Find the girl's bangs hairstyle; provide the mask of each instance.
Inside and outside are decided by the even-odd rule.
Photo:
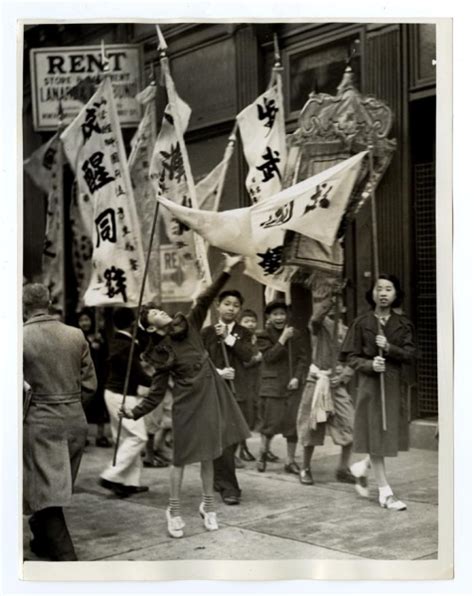
[[[146,305],[142,306],[140,313],[139,321],[139,325],[143,330],[147,330],[150,325],[148,321],[148,314],[150,310],[155,309],[159,310],[163,310],[162,306],[155,303],[149,303]]]
[[[385,280],[389,281],[393,284],[396,294],[396,296],[391,306],[393,308],[399,307],[402,303],[404,297],[404,293],[399,280],[394,274],[390,274],[380,273],[376,283],[372,285],[370,289],[366,292],[365,296],[366,300],[372,308],[376,307],[372,294],[377,282],[380,280]]]

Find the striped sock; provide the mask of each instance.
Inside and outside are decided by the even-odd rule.
[[[213,512],[215,512],[215,508],[214,495],[203,495],[204,510],[208,513]]]
[[[176,517],[181,515],[180,506],[180,500],[177,498],[169,498],[169,503],[170,513],[171,517]]]

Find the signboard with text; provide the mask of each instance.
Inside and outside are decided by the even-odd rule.
[[[161,263],[160,269],[161,273],[161,299],[162,303],[187,302],[191,302],[193,293],[195,290],[195,279],[192,274],[192,263],[189,267],[191,272],[184,269],[185,265],[179,257],[178,250],[173,244],[162,244],[160,247]]]
[[[103,78],[103,67],[101,46],[79,46],[71,47],[31,49],[30,55],[34,130],[39,131],[52,131],[57,129],[58,121],[59,101],[61,100],[64,124],[69,124],[76,117],[83,106],[90,98]],[[136,127],[141,119],[141,107],[134,97],[142,88],[142,55],[141,46],[128,44],[115,44],[104,46],[109,63],[109,76],[112,83],[120,123],[121,127]]]

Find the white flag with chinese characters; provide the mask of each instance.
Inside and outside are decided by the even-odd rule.
[[[283,98],[281,87],[281,76],[278,72],[275,77],[275,83],[239,114],[237,118],[245,155],[249,170],[245,183],[253,204],[265,201],[280,192],[287,159],[287,154]],[[247,258],[245,262],[245,273],[260,282],[280,291],[288,291],[290,279],[296,268],[281,266],[270,274],[263,274],[262,270],[257,259]],[[273,230],[269,242],[273,246],[283,246],[285,232],[281,230]]]
[[[143,243],[144,250],[148,250],[153,223],[156,204],[155,192],[150,177],[150,168],[155,140],[155,107],[156,85],[149,85],[135,97],[144,107],[144,113],[136,132],[131,140],[131,152],[128,159],[130,174]],[[153,299],[160,301],[160,253],[159,236],[156,230],[150,252],[149,266],[147,278]]]
[[[49,288],[52,305],[55,309],[63,314],[64,304],[64,228],[63,205],[63,174],[62,147],[58,132],[51,139],[36,150],[24,163],[25,170],[35,183],[39,187],[48,195],[46,209],[46,221],[42,260],[42,281]]]
[[[144,254],[135,203],[119,124],[110,79],[105,77],[96,92],[74,120],[61,135],[66,155],[76,175],[79,192],[89,195],[93,205],[92,241],[93,247],[91,279],[84,298],[86,306],[120,305],[134,307],[138,305],[140,290],[144,274]],[[146,286],[143,299],[150,300],[150,294]]]
[[[287,154],[283,102],[279,84],[275,84],[270,87],[252,103],[237,115],[237,120],[242,140],[244,154],[249,168],[246,184],[252,203],[256,203],[266,199],[276,194],[281,190]]]
[[[362,152],[335,166],[282,191],[266,201],[249,207],[221,212],[208,212],[177,205],[167,199],[158,198],[178,220],[204,237],[209,244],[226,251],[244,255],[257,263],[262,277],[271,276],[281,268],[283,253],[283,234],[285,230],[293,230],[329,246],[333,245],[363,158],[367,152]]]

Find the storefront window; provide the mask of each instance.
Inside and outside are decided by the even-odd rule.
[[[429,79],[435,77],[435,68],[434,61],[436,58],[436,26],[432,24],[420,24],[418,27],[418,41],[419,69],[418,74],[420,79]]]
[[[360,80],[360,56],[358,39],[353,37],[340,40],[330,45],[296,53],[289,57],[290,65],[290,88],[289,92],[290,102],[290,112],[300,111],[311,92],[335,95],[347,63],[348,56],[352,54],[351,65],[356,76],[356,85]]]

